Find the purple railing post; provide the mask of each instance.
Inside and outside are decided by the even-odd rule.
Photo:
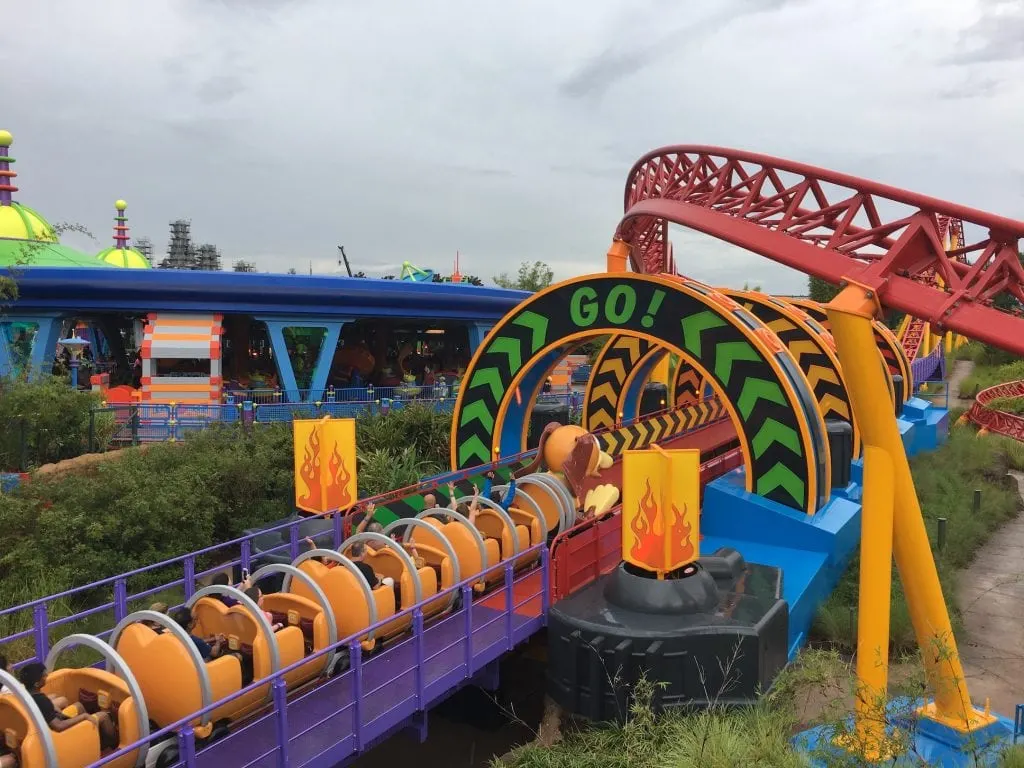
[[[34,607],[33,612],[34,633],[36,656],[41,663],[45,659],[49,651],[48,622],[48,615],[46,603],[40,603]]]
[[[469,678],[472,673],[473,647],[472,636],[472,592],[470,587],[467,585],[462,587],[462,597],[464,616],[464,629],[466,637],[465,659],[466,667],[465,677]]]
[[[115,624],[120,622],[124,617],[128,615],[127,596],[127,587],[125,578],[119,578],[114,581],[113,589],[114,599],[114,608]]]
[[[272,684],[272,693],[277,716],[276,721],[276,726],[278,742],[278,764],[280,768],[288,768],[289,764],[288,754],[289,740],[289,734],[287,712],[287,687],[283,678],[277,677]]]
[[[293,561],[299,556],[298,545],[299,524],[296,522],[289,526],[289,551],[291,560]]]
[[[333,545],[334,549],[340,548],[343,538],[343,514],[340,510],[332,516],[333,540]]]
[[[353,730],[355,742],[355,750],[357,754],[362,752],[363,747],[362,728],[362,717],[361,706],[363,682],[361,661],[362,649],[358,639],[350,643],[350,667],[353,675],[352,684],[353,716]]]
[[[505,580],[506,608],[505,625],[507,640],[507,650],[511,651],[514,647],[513,634],[514,599],[513,586],[513,574],[514,560],[508,560],[505,565]]]
[[[414,635],[416,668],[415,669],[417,711],[425,708],[425,695],[424,690],[425,686],[424,671],[425,662],[424,639],[423,633],[424,629],[424,623],[423,614],[421,608],[415,608],[413,614],[413,629]]]
[[[195,737],[194,731],[192,725],[186,725],[178,734],[179,764],[191,768],[195,765],[196,760]]]
[[[241,542],[240,549],[240,568],[246,571],[250,571],[251,557],[251,539],[246,539]]]
[[[550,604],[550,551],[546,545],[541,551],[541,576],[542,582],[541,603],[542,625],[547,626],[547,617]]]
[[[194,556],[190,555],[183,561],[183,575],[185,599],[189,601],[195,592],[195,560]]]

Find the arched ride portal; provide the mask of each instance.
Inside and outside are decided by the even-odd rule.
[[[830,496],[830,465],[824,425],[808,383],[778,338],[742,307],[717,292],[689,281],[623,273],[587,276],[557,284],[530,297],[497,324],[478,349],[466,373],[453,418],[451,462],[454,468],[466,468],[524,451],[531,397],[550,363],[550,354],[592,337],[617,334],[634,336],[668,349],[693,366],[714,389],[735,423],[747,469],[746,482],[749,491],[811,514]]]

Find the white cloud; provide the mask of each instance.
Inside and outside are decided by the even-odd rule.
[[[1017,216],[1024,196],[1019,138],[1024,127],[1019,39],[1002,33],[1020,20],[1013,3],[855,0],[610,0],[506,3],[321,0],[148,0],[144,2],[36,0],[7,7],[0,35],[0,64],[8,74],[0,84],[4,127],[15,133],[21,198],[54,220],[80,221],[107,242],[113,199],[127,198],[133,234],[150,236],[162,252],[170,218],[191,217],[196,239],[217,243],[227,260],[248,259],[263,269],[336,269],[335,245],[344,243],[355,268],[410,262],[444,271],[460,249],[463,272],[488,277],[526,260],[545,260],[560,278],[600,268],[619,217],[626,174],[635,159],[656,146],[686,142],[731,145],[828,167]],[[747,280],[781,292],[798,291],[805,279],[751,254],[691,233],[674,232],[677,259],[695,278],[738,285]]]

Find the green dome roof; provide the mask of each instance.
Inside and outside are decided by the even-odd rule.
[[[108,264],[59,243],[7,238],[0,238],[0,268],[13,267],[75,267],[108,268]]]
[[[128,204],[120,198],[115,203],[116,210],[114,232],[114,247],[104,249],[95,257],[100,261],[108,265],[120,268],[143,269],[150,269],[151,265],[146,257],[138,250],[129,247],[127,217],[125,213]]]

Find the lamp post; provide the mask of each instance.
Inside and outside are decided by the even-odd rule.
[[[76,336],[75,332],[73,329],[71,336],[58,342],[64,349],[68,350],[70,357],[71,385],[72,389],[78,390],[78,369],[81,356],[85,348],[89,346],[89,342]]]

